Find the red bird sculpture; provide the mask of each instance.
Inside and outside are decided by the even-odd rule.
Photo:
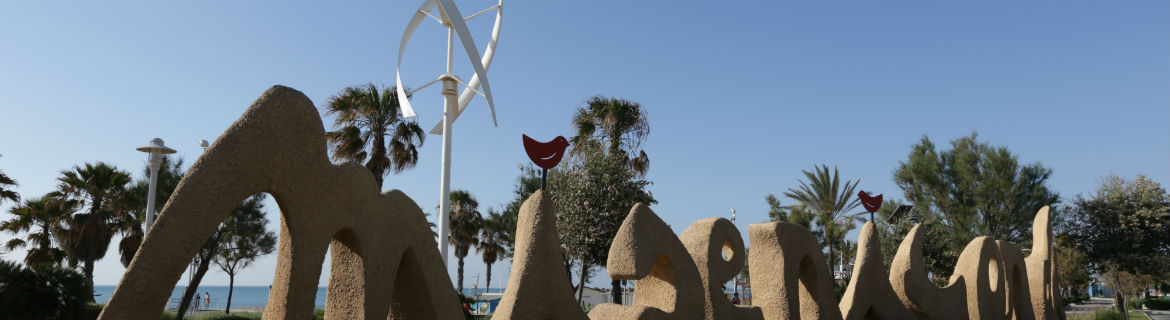
[[[559,136],[548,142],[540,142],[522,134],[524,147],[530,159],[538,166],[542,168],[541,173],[541,189],[545,189],[547,170],[553,168],[560,162],[569,143],[563,136]]]
[[[880,194],[876,196],[869,196],[865,191],[860,191],[858,194],[863,206],[868,212],[873,213],[879,210],[883,202],[882,198],[884,196]]]
[[[524,147],[530,159],[539,167],[546,170],[555,167],[561,160],[566,149],[569,145],[567,139],[562,136],[557,137],[551,141],[547,142],[539,142],[531,138],[526,135],[522,135]]]

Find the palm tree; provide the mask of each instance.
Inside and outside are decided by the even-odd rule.
[[[620,159],[633,172],[638,176],[644,176],[648,170],[649,162],[647,154],[641,149],[641,145],[648,136],[650,130],[647,113],[640,104],[626,99],[599,96],[595,96],[588,99],[583,107],[578,109],[572,120],[577,134],[572,138],[573,146],[571,153],[578,158],[585,156],[592,150],[602,150],[606,155]],[[611,285],[614,302],[621,304],[622,295],[621,280],[611,280]],[[624,208],[622,216],[631,208]],[[587,268],[583,265],[583,276]]]
[[[26,199],[22,205],[10,209],[13,218],[0,224],[0,231],[6,231],[14,234],[28,232],[25,239],[13,238],[4,245],[8,251],[27,246],[31,246],[26,255],[25,264],[31,267],[36,267],[41,265],[61,263],[65,255],[63,251],[53,246],[53,230],[63,219],[67,219],[76,209],[79,201],[67,199],[58,194],[50,193],[40,198]]]
[[[344,88],[342,92],[329,98],[326,107],[326,115],[335,115],[334,126],[335,131],[327,132],[333,160],[361,162],[366,161],[365,165],[374,176],[380,190],[385,176],[391,170],[396,173],[413,167],[419,161],[417,148],[422,146],[425,139],[425,134],[415,121],[407,119],[400,115],[400,105],[394,88],[385,88],[379,92],[374,84]]]
[[[842,189],[837,169],[835,166],[831,175],[826,164],[814,168],[814,172],[802,171],[806,177],[807,181],[800,181],[800,189],[789,188],[784,195],[803,204],[809,210],[817,214],[817,219],[824,232],[824,243],[828,248],[828,259],[829,269],[833,270],[833,244],[839,242],[848,230],[852,229],[854,216],[861,213],[847,213],[860,205],[858,198],[853,195],[859,181],[846,181]]]
[[[471,246],[478,243],[478,237],[482,224],[482,218],[480,212],[478,212],[478,202],[468,191],[462,190],[456,190],[450,193],[451,211],[449,216],[450,226],[450,233],[449,241],[455,248],[454,255],[458,258],[457,280],[458,290],[462,293],[463,285],[464,258],[468,255]]]
[[[505,229],[507,219],[502,213],[489,209],[488,218],[484,219],[482,223],[482,229],[479,238],[479,242],[477,246],[477,252],[481,253],[484,262],[486,266],[486,272],[485,289],[490,290],[491,270],[492,264],[503,259],[505,251],[504,244],[505,244],[507,235]]]
[[[579,154],[587,149],[577,147],[589,144],[602,148],[607,155],[623,157],[634,172],[644,175],[648,169],[649,159],[645,152],[641,150],[641,145],[650,132],[647,114],[640,104],[629,100],[599,96],[594,96],[587,100],[585,106],[578,109],[572,120],[577,132],[572,139],[574,147],[572,153]],[[631,159],[633,153],[639,154]]]
[[[0,170],[0,204],[6,199],[13,202],[18,202],[20,198],[18,194],[10,188],[18,186],[17,182],[9,177]]]
[[[95,164],[87,163],[83,167],[75,166],[70,170],[62,171],[58,181],[62,193],[80,198],[88,207],[87,212],[75,214],[62,225],[56,233],[62,248],[71,258],[84,262],[83,269],[87,288],[91,294],[92,301],[94,261],[104,258],[108,247],[119,225],[123,225],[128,215],[120,210],[118,203],[126,191],[126,186],[131,180],[130,174],[106,163],[99,162]]]

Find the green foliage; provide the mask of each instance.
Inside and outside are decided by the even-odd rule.
[[[0,171],[0,205],[5,200],[16,202],[20,201],[20,197],[19,194],[10,189],[19,185],[14,179],[13,179],[8,176],[2,171]]]
[[[862,212],[850,212],[860,205],[859,201],[854,192],[859,181],[845,181],[843,187],[836,167],[830,175],[827,165],[816,166],[813,171],[802,171],[807,180],[800,182],[799,188],[790,188],[783,195],[798,202],[814,215],[817,227],[815,232],[820,239],[821,245],[827,248],[827,261],[829,270],[834,270],[833,265],[840,262],[839,253],[833,249],[844,246],[844,235],[856,227],[854,217]]]
[[[1059,286],[1069,294],[1076,294],[1083,288],[1087,287],[1091,280],[1088,268],[1088,262],[1085,253],[1073,243],[1072,239],[1066,234],[1062,234],[1056,236],[1056,241],[1054,246],[1057,264],[1057,268]]]
[[[925,269],[934,276],[937,285],[944,286],[949,283],[947,279],[957,261],[957,255],[951,254],[960,251],[966,242],[957,242],[948,234],[948,230],[936,224],[925,223],[920,228],[924,234],[923,257]],[[883,264],[887,272],[899,247],[912,228],[922,220],[913,212],[891,221],[891,216],[898,207],[905,204],[899,200],[885,200],[881,208],[875,214],[875,220],[881,222],[876,225],[876,230],[879,234],[883,258]]]
[[[366,162],[365,166],[371,171],[379,188],[383,185],[384,176],[391,172],[399,173],[414,166],[418,160],[418,148],[422,146],[425,140],[425,133],[414,120],[403,117],[400,113],[400,103],[394,87],[379,90],[371,83],[346,88],[340,93],[329,98],[325,107],[326,115],[335,116],[333,128],[337,131],[326,132],[333,160],[341,161]]]
[[[649,135],[650,128],[646,111],[640,104],[626,99],[599,96],[595,96],[588,99],[583,107],[578,109],[572,120],[577,134],[571,139],[574,147],[571,152],[576,155],[598,150],[627,164],[630,170],[641,176],[648,172],[649,160],[641,145]]]
[[[606,262],[610,245],[621,223],[636,203],[656,204],[651,193],[644,190],[651,182],[637,178],[635,173],[629,170],[623,158],[610,156],[595,149],[567,165],[561,170],[550,172],[549,188],[553,190],[550,194],[558,218],[557,223],[562,245],[567,249],[567,255],[576,259],[584,259],[588,265],[602,265]]]
[[[938,225],[950,243],[963,244],[978,236],[988,236],[1026,246],[1031,243],[1031,225],[1036,212],[1044,206],[1057,203],[1060,197],[1046,186],[1052,170],[1037,163],[1021,166],[1016,155],[1005,148],[978,141],[975,133],[951,141],[951,150],[937,151],[933,142],[925,135],[918,144],[913,145],[907,160],[900,163],[894,174],[894,180],[914,207],[913,213],[921,222]],[[956,245],[944,252],[942,270],[952,270],[962,247]]]
[[[449,217],[450,233],[449,242],[455,247],[454,254],[458,258],[457,279],[456,288],[463,289],[463,282],[464,258],[469,254],[471,246],[478,244],[480,231],[482,227],[482,216],[478,209],[479,203],[470,192],[463,190],[456,190],[451,192],[449,197],[451,206]]]
[[[1067,231],[1072,240],[1083,249],[1087,259],[1099,271],[1119,270],[1164,277],[1170,269],[1170,227],[1170,197],[1159,184],[1141,175],[1130,181],[1113,175],[1104,179],[1102,185],[1091,198],[1077,197],[1063,221],[1062,229]]]
[[[144,237],[143,225],[146,220],[146,207],[148,203],[150,168],[149,163],[143,167],[143,179],[136,181],[133,186],[129,187],[128,191],[121,199],[125,213],[131,216],[119,220],[122,224],[117,228],[121,230],[123,238],[119,243],[120,262],[127,268],[136,253]],[[182,158],[174,160],[169,156],[163,155],[157,176],[156,191],[155,214],[160,213],[184,175]]]
[[[492,209],[488,210],[488,218],[482,220],[482,225],[477,246],[477,250],[481,255],[486,266],[486,270],[485,289],[490,289],[492,270],[492,264],[504,258],[504,238],[506,235],[505,227],[507,218],[503,214]]]
[[[1150,309],[1155,310],[1170,310],[1170,298],[1162,297],[1157,297],[1155,298],[1149,298],[1144,300],[1144,304]]]
[[[1106,310],[1099,310],[1087,315],[1073,316],[1069,317],[1070,320],[1125,320],[1126,318],[1121,315],[1118,311],[1110,309]]]
[[[24,239],[14,237],[5,243],[5,249],[12,250],[26,246],[30,247],[24,261],[28,266],[38,266],[48,264],[59,264],[65,257],[65,253],[53,243],[55,227],[70,217],[79,205],[78,201],[68,199],[57,193],[51,193],[39,198],[26,199],[21,205],[11,208],[12,219],[0,223],[0,231],[4,231],[14,234],[27,233]]]
[[[54,232],[62,249],[71,259],[82,262],[88,290],[92,293],[94,261],[104,258],[113,236],[124,227],[137,221],[125,212],[126,204],[123,200],[126,192],[126,186],[132,181],[129,173],[118,169],[114,166],[101,162],[95,164],[87,163],[83,166],[75,166],[69,170],[63,170],[58,178],[60,193],[83,202],[88,208],[82,213],[78,213],[56,226]],[[88,300],[92,301],[92,295]]]
[[[250,266],[258,257],[272,253],[275,247],[277,238],[275,233],[267,231],[266,227],[269,221],[265,216],[263,201],[266,197],[265,194],[258,194],[250,197],[231,215],[221,224],[222,236],[219,252],[213,256],[213,261],[221,270],[229,275],[229,295],[225,305],[225,311],[230,310],[231,306],[232,291],[234,290],[234,277],[242,270]]]
[[[92,297],[83,275],[69,268],[48,265],[35,268],[26,268],[12,262],[0,260],[0,310],[12,319],[73,319],[87,313],[87,303]]]
[[[823,238],[823,233],[818,229],[814,229],[812,225],[816,215],[809,211],[807,206],[801,203],[790,206],[784,206],[772,193],[764,197],[769,206],[769,215],[770,221],[777,222],[788,222],[798,224],[808,228],[818,234],[818,239]]]

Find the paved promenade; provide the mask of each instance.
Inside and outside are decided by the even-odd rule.
[[[1114,302],[1112,299],[1096,297],[1093,297],[1089,300],[1078,303],[1069,305],[1065,307],[1066,314],[1091,313],[1098,310],[1111,308]]]

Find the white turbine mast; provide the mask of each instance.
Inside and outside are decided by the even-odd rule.
[[[443,119],[429,133],[443,135],[440,211],[438,221],[440,232],[439,247],[445,266],[448,259],[448,246],[450,203],[450,179],[452,124],[467,107],[474,95],[480,95],[486,100],[492,117],[493,124],[497,126],[493,100],[486,72],[492,61],[499,36],[502,14],[502,0],[488,8],[466,17],[462,15],[452,0],[426,0],[414,14],[405,29],[398,51],[398,69],[396,73],[396,91],[403,115],[414,118],[416,114],[407,97],[437,82],[443,82],[441,93],[444,97],[444,108]],[[409,92],[404,89],[401,73],[402,58],[408,41],[422,21],[429,17],[447,28],[447,46],[446,71],[437,78]],[[465,22],[495,10],[496,18],[490,40],[482,56],[481,56]],[[469,82],[465,82],[453,73],[454,46],[456,36],[464,49],[474,72]],[[462,93],[456,96],[460,83],[465,87]],[[437,8],[438,15],[430,13]]]

